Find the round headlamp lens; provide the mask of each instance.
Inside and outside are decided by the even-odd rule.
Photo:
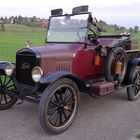
[[[32,77],[33,81],[37,83],[37,81],[38,83],[43,75],[42,69],[39,67],[34,67],[32,71]]]
[[[13,64],[9,63],[8,62],[5,66],[5,73],[7,76],[11,76],[13,74],[14,68]]]

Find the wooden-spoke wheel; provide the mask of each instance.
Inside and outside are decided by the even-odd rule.
[[[123,48],[119,47],[117,47],[115,48],[109,52],[109,53],[106,60],[105,67],[106,79],[109,81],[114,82],[112,81],[117,81],[122,82],[125,76],[126,71],[127,67],[127,58],[126,53],[125,53]],[[122,63],[121,64],[121,72],[119,73],[115,73],[115,69],[117,61],[118,62]]]
[[[138,66],[137,65],[133,71],[134,72],[130,74],[132,74],[131,77],[131,85],[133,86],[128,87],[127,90],[129,100],[133,101],[134,100],[138,99],[138,98],[140,95],[140,67]]]
[[[18,99],[12,96],[12,91],[15,89],[14,84],[12,78],[7,76],[4,74],[0,74],[0,110],[4,110],[9,108],[13,106],[17,100]]]
[[[79,98],[78,95],[78,89],[75,83],[72,81],[68,79],[62,79],[58,81],[45,90],[42,96],[39,107],[39,112],[40,122],[43,128],[48,132],[54,133],[57,134],[62,132],[66,130],[70,125],[73,121],[77,113],[78,103]]]

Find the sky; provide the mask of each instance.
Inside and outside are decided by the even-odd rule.
[[[94,17],[95,17],[99,20],[101,19],[110,24],[115,24],[129,28],[129,27],[133,27],[137,24],[140,28],[140,0],[115,0],[117,1],[111,0],[63,0],[0,0],[0,16],[18,16],[18,15],[31,17],[34,16],[44,18],[48,18],[50,15],[50,10],[53,9],[59,8],[63,8],[64,13],[71,13],[71,9],[76,6],[85,5],[89,5],[89,9],[91,13],[92,12]]]

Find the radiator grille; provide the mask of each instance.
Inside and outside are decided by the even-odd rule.
[[[22,51],[17,53],[16,58],[16,78],[19,83],[28,84],[26,85],[31,85],[33,86],[35,84],[32,79],[31,74],[33,68],[38,65],[38,63],[36,55],[33,51],[29,50],[31,51],[24,49],[26,50],[22,50]]]

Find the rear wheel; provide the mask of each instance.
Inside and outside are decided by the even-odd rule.
[[[9,108],[13,106],[17,100],[18,99],[12,96],[12,92],[15,88],[12,78],[7,76],[6,75],[1,73],[0,76],[0,110],[4,110]]]
[[[78,110],[79,96],[79,91],[76,84],[72,81],[73,80],[63,78],[48,87],[47,87],[42,96],[41,99],[39,106],[39,117],[41,125],[44,129],[46,132],[56,134],[60,133],[66,130],[71,124],[76,116]]]
[[[117,48],[112,48],[112,51],[111,49],[106,59],[105,68],[106,77],[107,81],[113,82],[118,81],[120,83],[122,82],[125,76],[127,67],[127,57],[125,52],[123,48],[119,47],[115,47]],[[118,61],[119,62],[122,64],[121,68],[121,72],[119,74],[115,74],[115,65]]]
[[[127,94],[130,101],[132,101],[137,100],[140,96],[140,66],[135,66],[137,67],[133,68],[131,72],[129,77],[131,77],[129,79],[132,86],[128,87],[127,90]]]

